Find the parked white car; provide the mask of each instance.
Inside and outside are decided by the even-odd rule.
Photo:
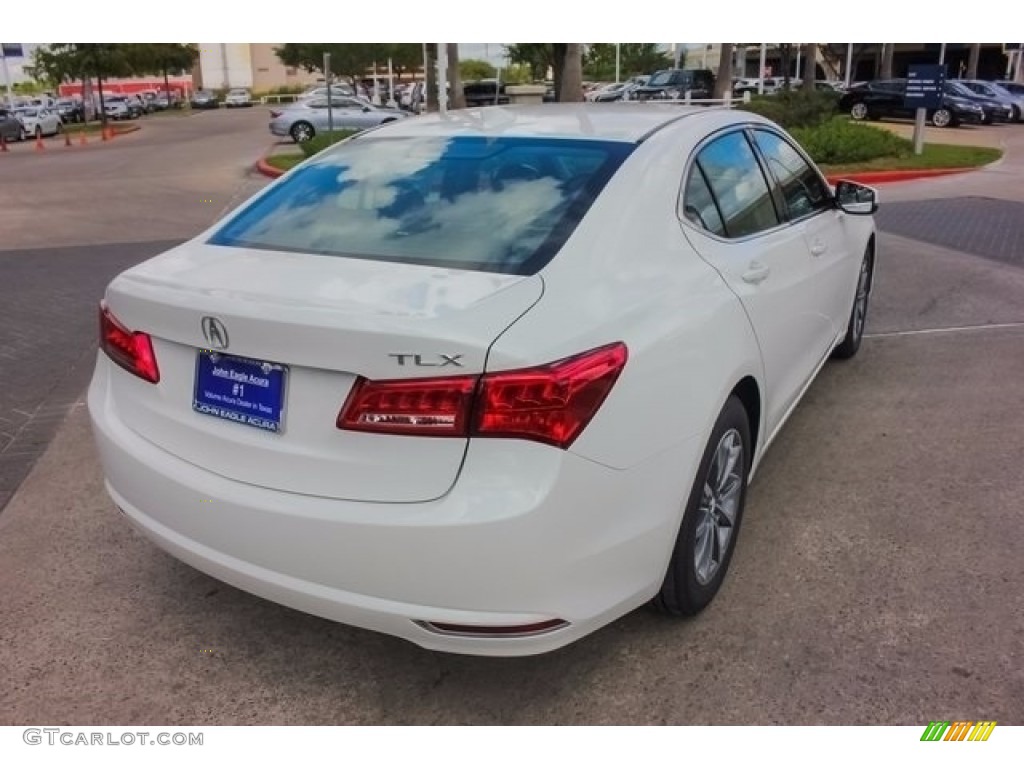
[[[248,89],[240,88],[230,89],[224,100],[226,108],[245,107],[252,107],[253,105],[251,94]]]
[[[56,135],[62,131],[62,122],[58,113],[44,108],[30,107],[15,109],[14,113],[23,125],[23,138],[47,136]]]
[[[833,190],[788,133],[751,112],[658,105],[549,104],[490,108],[403,120],[354,136],[301,164],[196,238],[122,273],[109,284],[101,305],[101,347],[87,400],[110,495],[127,519],[163,549],[218,579],[302,611],[404,638],[427,648],[470,654],[523,655],[558,649],[648,602],[671,614],[696,614],[718,593],[736,544],[748,483],[794,407],[829,357],[851,358],[860,347],[876,259],[874,189],[844,181]]]

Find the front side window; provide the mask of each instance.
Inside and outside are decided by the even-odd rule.
[[[296,171],[222,227],[208,242],[215,245],[299,252],[514,274],[532,274],[550,259],[570,235],[601,189],[635,145],[623,142],[548,138],[429,137],[389,138],[365,136],[341,144]]]
[[[773,132],[758,129],[753,132],[756,142],[764,157],[771,172],[778,184],[790,219],[797,219],[827,208],[831,205],[831,198],[827,188],[819,175],[790,143]]]
[[[725,236],[732,238],[746,237],[774,227],[780,223],[768,184],[756,157],[743,131],[736,131],[716,139],[702,149],[697,156],[697,163],[717,204],[717,210],[720,214]],[[692,201],[684,198],[684,209]]]

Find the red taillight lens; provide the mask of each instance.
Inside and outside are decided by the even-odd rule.
[[[362,378],[358,379],[337,419],[337,426],[342,429],[394,434],[449,436],[466,436],[473,393],[477,383],[476,375],[445,378],[389,381],[370,381]]]
[[[532,439],[567,449],[596,414],[621,372],[627,360],[627,349],[623,343],[617,343],[547,365],[517,371],[499,372],[485,375],[482,380],[473,433],[484,436]]]
[[[128,330],[118,321],[105,305],[100,305],[100,345],[104,352],[118,365],[143,379],[152,383],[158,383],[161,378],[153,349],[151,337],[146,333]]]
[[[620,342],[540,367],[474,376],[372,382],[362,378],[358,379],[336,421],[340,429],[390,434],[461,437],[474,436],[530,439],[565,449],[579,436],[601,406],[625,365],[627,358],[627,347]]]

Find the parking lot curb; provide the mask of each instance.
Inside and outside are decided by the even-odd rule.
[[[283,175],[285,171],[270,165],[267,161],[267,156],[263,156],[256,162],[255,167],[258,172],[270,178],[277,178]]]
[[[950,175],[969,172],[985,166],[974,167],[970,167],[939,169],[916,169],[864,172],[845,174],[830,174],[826,176],[828,183],[833,185],[840,180],[847,180],[867,184],[874,184],[916,180]]]

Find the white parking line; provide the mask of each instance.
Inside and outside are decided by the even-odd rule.
[[[934,328],[891,332],[871,334],[865,334],[863,338],[879,338],[905,336],[970,331],[995,329],[1010,328],[1019,328],[1024,327],[1024,322],[1013,322],[1009,323],[985,324],[967,326]]]

